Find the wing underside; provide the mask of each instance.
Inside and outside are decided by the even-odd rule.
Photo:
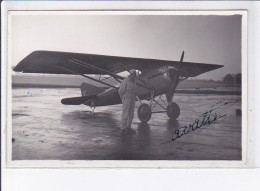
[[[194,77],[201,74],[224,66],[220,65],[206,64],[200,63],[186,62],[172,61],[153,59],[136,58],[126,57],[110,56],[90,54],[85,54],[64,52],[46,51],[35,51],[23,59],[13,70],[17,72],[30,73],[63,74],[108,74],[105,72],[116,74],[126,70],[135,69],[140,71],[145,72],[158,68],[165,66],[171,66],[175,67],[178,71],[180,76],[185,77]],[[72,61],[75,60],[79,60],[83,62],[87,64],[78,64]],[[96,66],[99,70],[95,69]],[[70,72],[73,71],[74,73]]]

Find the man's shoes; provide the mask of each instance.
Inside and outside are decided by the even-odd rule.
[[[128,129],[123,129],[122,132],[123,134],[127,134],[131,135],[136,134],[136,131],[135,130],[131,128],[126,128]]]

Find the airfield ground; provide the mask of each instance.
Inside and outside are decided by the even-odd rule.
[[[28,160],[32,159],[37,160],[94,160],[167,160],[241,160],[241,116],[236,115],[236,110],[241,108],[241,95],[189,94],[175,94],[174,101],[178,103],[181,109],[181,115],[177,121],[169,120],[166,113],[154,114],[148,124],[140,123],[135,113],[135,116],[132,127],[136,130],[136,134],[128,136],[122,134],[120,130],[121,105],[96,108],[95,115],[90,114],[91,109],[83,105],[75,106],[68,106],[60,104],[60,100],[65,97],[73,97],[80,96],[80,91],[76,89],[64,88],[55,89],[53,88],[14,88],[12,102],[13,102],[12,115],[12,160]],[[191,132],[172,142],[165,144],[162,143],[171,139],[173,131],[178,129],[183,126],[188,125],[198,119],[202,119],[201,115],[212,107],[213,104],[219,104],[229,102],[226,106],[222,107],[217,110],[217,115],[227,114],[226,116],[213,123],[205,125],[197,130]],[[138,104],[137,102],[135,111],[137,111]]]

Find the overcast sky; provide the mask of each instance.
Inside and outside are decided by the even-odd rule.
[[[198,78],[219,80],[229,73],[235,74],[241,72],[241,18],[239,15],[235,16],[171,16],[128,15],[122,16],[102,15],[71,15],[33,16],[13,15],[11,39],[12,37],[12,65],[15,66],[25,57],[32,52],[38,50],[47,50],[97,54],[108,55],[159,59],[170,60],[179,60],[183,49],[185,52],[184,61],[199,62],[204,63],[225,65],[220,69],[200,75]]]

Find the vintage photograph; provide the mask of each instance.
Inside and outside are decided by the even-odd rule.
[[[8,40],[9,52],[8,62],[10,81],[11,122],[9,128],[9,137],[11,161],[42,161],[46,160],[73,161],[107,160],[118,161],[126,160],[137,161],[143,160],[152,161],[243,161],[243,138],[246,128],[242,124],[244,113],[242,106],[247,99],[241,95],[247,90],[243,68],[247,64],[242,62],[243,50],[243,19],[245,15],[235,11],[184,11],[180,12],[168,11],[119,12],[115,11],[70,11],[37,11],[12,11],[8,18]]]

